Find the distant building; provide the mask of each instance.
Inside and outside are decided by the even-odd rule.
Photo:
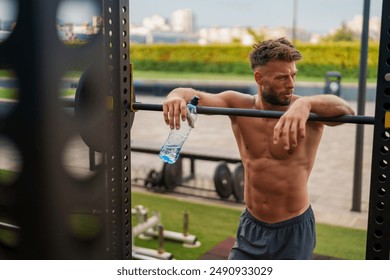
[[[154,15],[144,19],[142,26],[137,26],[130,23],[130,41],[133,42],[148,44],[157,43],[166,43],[195,42],[201,45],[217,43],[224,44],[233,43],[239,43],[245,45],[253,45],[257,37],[270,38],[282,37],[293,38],[293,30],[292,26],[271,27],[265,26],[255,27],[251,27],[251,32],[248,31],[248,27],[208,27],[202,28],[195,32],[195,17],[191,9],[181,9],[173,12],[170,25],[168,20],[158,15]],[[320,42],[323,35],[306,31],[305,29],[297,27],[295,31],[297,41],[316,43]],[[372,17],[370,20],[370,38],[374,40],[379,40],[381,27],[380,18]],[[357,34],[361,35],[363,16],[356,16],[346,25]]]
[[[209,28],[201,28],[198,33],[199,33],[199,44],[204,45],[215,43],[219,43],[224,44],[235,42],[239,42],[245,45],[253,44],[253,38],[248,32],[246,27],[237,27],[233,28],[223,27],[211,27]]]
[[[80,40],[82,41],[89,40],[96,34],[97,34],[102,27],[103,23],[103,20],[101,16],[93,16],[92,19],[92,25],[88,22],[80,24],[68,23],[62,23],[57,25],[58,33],[61,39],[65,41]]]
[[[248,31],[249,27],[235,27],[231,28],[227,27],[212,27],[208,28],[201,28],[199,31],[199,44],[204,45],[216,43],[226,44],[234,42],[240,43],[243,45],[251,45],[255,43],[256,38]],[[266,38],[286,37],[291,38],[292,36],[292,27],[283,27],[271,28],[264,26],[263,27],[251,28],[257,35],[262,35]],[[310,33],[309,33],[302,29],[297,29],[297,37],[299,40],[306,41],[310,40]]]
[[[193,13],[191,9],[182,9],[180,10],[176,10],[172,15],[172,21],[171,25],[172,27],[172,31],[177,32],[190,33],[194,31],[194,17]]]
[[[191,43],[195,44],[198,43],[198,38],[195,34],[189,33],[176,32],[168,31],[167,32],[161,31],[149,31],[145,32],[130,32],[130,43],[149,44],[155,44],[160,43],[164,44],[187,43]],[[140,30],[142,29],[138,29],[138,31]]]
[[[153,43],[166,43],[170,44],[177,43],[194,43],[194,44],[198,42],[198,37],[195,35],[190,33],[174,32],[154,32],[150,35],[149,40],[152,40]]]
[[[192,11],[188,9],[174,11],[172,18],[172,22],[171,27],[168,23],[168,20],[159,15],[155,15],[145,18],[141,26],[133,24],[130,24],[130,43],[150,44],[157,43],[165,43],[169,44],[178,43],[198,43],[198,36],[193,31],[193,18]]]
[[[103,17],[101,16],[93,16],[92,18],[92,22],[93,32],[94,34],[98,33],[101,28],[102,28],[103,24]]]
[[[153,41],[150,39],[151,33],[152,31],[146,27],[142,25],[142,26],[137,25],[130,23],[129,30],[130,39],[130,43],[137,43],[146,44]]]
[[[153,16],[145,18],[143,21],[143,27],[152,31],[170,31],[171,28],[170,27],[167,20],[166,19],[159,15],[153,15]]]

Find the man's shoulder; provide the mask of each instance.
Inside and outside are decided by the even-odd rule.
[[[246,93],[241,92],[232,90],[229,90],[224,92],[223,93],[228,102],[229,106],[229,107],[236,108],[243,108],[252,107],[254,104],[255,99],[255,95],[253,95]]]

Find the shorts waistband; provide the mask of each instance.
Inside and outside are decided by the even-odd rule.
[[[243,216],[249,219],[255,223],[261,226],[276,229],[274,228],[279,228],[286,227],[298,224],[311,218],[315,216],[312,209],[310,205],[307,210],[303,213],[297,216],[287,220],[279,222],[274,223],[270,223],[264,222],[252,216],[248,209],[244,209]]]

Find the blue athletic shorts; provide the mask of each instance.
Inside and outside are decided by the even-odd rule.
[[[308,259],[312,259],[316,242],[315,221],[314,214],[310,206],[303,214],[285,221],[274,223],[266,223],[258,220],[251,215],[247,209],[241,214],[239,227],[237,231],[236,240],[230,253],[229,259],[234,260],[280,260],[297,259],[301,260]]]

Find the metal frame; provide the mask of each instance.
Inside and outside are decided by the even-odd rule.
[[[110,258],[117,259],[131,259],[132,255],[131,240],[131,178],[130,173],[131,169],[130,144],[130,128],[131,124],[129,106],[131,98],[131,85],[129,55],[129,0],[104,0],[105,32],[105,47],[110,78],[109,95],[113,97],[112,102],[112,126],[113,130],[112,139],[112,144],[107,161],[109,174],[107,184],[107,188],[108,214],[110,217],[108,225],[110,229],[110,236],[109,240]]]
[[[382,20],[378,66],[378,75],[377,86],[375,119],[373,149],[371,179],[367,236],[366,255],[366,259],[390,259],[390,191],[389,187],[390,171],[390,142],[390,130],[385,128],[385,117],[390,109],[390,13],[390,1],[383,1],[382,12]]]
[[[106,233],[103,226],[101,233],[88,242],[84,241],[73,235],[69,220],[80,207],[91,209],[105,209],[105,169],[99,169],[93,179],[82,182],[70,176],[62,165],[62,154],[67,143],[73,136],[78,134],[77,125],[74,119],[70,117],[61,105],[58,86],[62,77],[68,69],[85,67],[96,59],[103,62],[102,41],[102,32],[87,46],[79,48],[71,48],[64,45],[58,38],[55,17],[59,1],[34,0],[36,1],[19,1],[19,12],[16,26],[10,37],[0,46],[0,60],[6,60],[18,77],[20,99],[13,112],[1,120],[1,134],[11,140],[16,146],[22,157],[22,169],[16,181],[11,186],[0,186],[2,194],[14,199],[7,205],[1,205],[1,212],[20,228],[17,245],[12,248],[1,248],[0,258],[33,259],[83,259],[106,258]],[[104,225],[106,221],[104,214],[97,217],[98,225]],[[104,77],[97,82],[97,87],[104,89]],[[105,93],[100,89],[97,93],[97,99]],[[101,69],[105,69],[101,62]],[[97,72],[100,77],[105,76]],[[102,126],[102,131],[107,129]]]
[[[8,217],[17,229],[18,244],[11,248],[0,245],[0,258],[5,259],[131,259],[130,152],[130,141],[131,115],[128,104],[132,105],[131,86],[132,88],[129,60],[128,14],[129,0],[95,0],[101,4],[105,21],[103,30],[88,44],[80,48],[69,48],[59,41],[54,16],[60,0],[34,0],[28,1],[18,1],[19,9],[17,25],[11,36],[0,45],[0,61],[7,63],[16,74],[20,87],[20,99],[12,112],[0,119],[0,135],[9,139],[21,154],[22,168],[15,182],[9,185],[0,185],[0,197],[8,199],[0,201],[0,213]],[[77,67],[85,68],[92,64],[94,69],[96,99],[107,99],[107,93],[111,96],[112,111],[107,115],[104,110],[93,111],[90,119],[109,120],[99,123],[103,141],[107,143],[108,150],[105,164],[96,169],[96,174],[88,180],[78,180],[70,176],[61,165],[61,156],[66,144],[72,136],[79,134],[78,122],[64,112],[63,104],[58,97],[60,80],[67,70]],[[366,259],[389,259],[390,239],[390,198],[388,185],[390,156],[389,147],[390,132],[384,128],[385,111],[390,111],[390,16],[390,1],[383,1],[382,27],[379,62],[370,200]],[[69,217],[81,208],[96,213],[100,228],[99,234],[87,240],[75,237],[69,227]]]
[[[66,46],[58,37],[55,17],[60,0],[35,0],[33,1],[18,1],[18,12],[17,25],[9,38],[0,44],[0,61],[5,62],[16,75],[19,85],[19,94],[20,98],[13,111],[0,119],[0,135],[10,140],[15,146],[22,158],[21,170],[15,182],[6,185],[0,182],[0,214],[19,229],[14,231],[17,241],[15,245],[10,247],[0,242],[0,259],[122,259],[131,258],[130,187],[130,154],[129,111],[122,105],[129,101],[129,51],[128,22],[129,0],[96,0],[95,4],[100,6],[105,20],[104,27],[89,43],[78,48]],[[105,163],[96,168],[92,177],[81,180],[71,176],[63,166],[63,153],[68,141],[79,134],[81,130],[89,126],[98,126],[101,133],[100,141],[109,148]],[[87,69],[92,70],[94,99],[98,100],[88,118],[88,122],[81,124],[64,110],[63,102],[59,99],[59,89],[60,81],[67,71],[77,69]],[[94,217],[98,230],[94,237],[82,238],[75,233],[70,221],[74,214],[81,214]],[[111,89],[112,110],[100,106],[107,101],[107,89]]]

